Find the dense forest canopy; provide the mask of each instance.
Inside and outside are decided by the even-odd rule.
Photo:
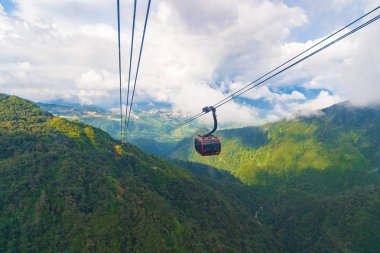
[[[277,185],[287,183],[315,191],[333,191],[347,189],[356,186],[377,185],[380,181],[380,174],[379,170],[380,160],[380,108],[356,108],[344,103],[326,109],[321,112],[322,115],[297,118],[264,125],[259,127],[250,127],[238,129],[224,130],[218,133],[222,140],[223,150],[220,156],[206,158],[199,156],[193,152],[192,139],[185,139],[175,148],[171,155],[171,158],[202,163],[221,169],[229,171],[245,183],[251,185]]]
[[[124,145],[121,150],[117,143],[104,132],[79,122],[72,122],[52,116],[31,103],[13,96],[0,95],[0,252],[7,252],[218,252],[223,251],[228,252],[255,251],[270,252],[281,248],[279,243],[270,232],[269,228],[259,226],[254,222],[254,218],[244,202],[223,194],[183,169],[153,157],[130,145]]]
[[[176,165],[154,157],[129,144],[121,146],[105,132],[81,122],[67,120],[53,116],[32,103],[14,96],[0,95],[0,252],[380,252],[380,193],[378,165],[379,135],[378,110],[351,111],[338,107],[328,109],[325,116],[278,123],[260,128],[250,128],[224,131],[220,133],[224,142],[223,155],[206,163],[193,156],[185,139],[172,155]],[[260,156],[265,148],[271,157]],[[235,152],[228,151],[234,146]]]

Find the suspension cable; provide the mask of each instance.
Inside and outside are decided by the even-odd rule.
[[[181,122],[174,126],[174,128],[177,128],[182,126],[188,123],[189,123],[195,119],[200,117],[204,115],[205,114],[207,114],[203,112],[201,113],[200,113],[191,117],[192,118],[187,119],[182,122]]]
[[[319,49],[309,54],[296,62],[281,70],[272,75],[253,86],[252,84],[274,72],[275,70],[272,71],[257,80],[253,82],[236,92],[232,94],[215,105],[214,107],[217,108],[223,105],[240,96],[250,90],[269,80],[278,75],[300,63],[318,53],[324,50],[343,39],[360,30],[379,19],[380,15],[378,15],[363,24],[348,32],[331,42]],[[206,113],[201,113],[188,119],[183,122],[176,125],[172,130],[173,130],[187,124],[196,119],[204,115]],[[380,6],[370,12],[364,15],[363,17],[376,10],[380,8]],[[285,62],[282,66],[286,64]],[[277,69],[281,67],[275,68]]]
[[[120,33],[121,35],[120,28],[120,0],[117,0],[117,14],[118,34],[118,58],[119,78],[119,88],[120,112],[120,141],[122,144],[123,140],[123,124],[122,99],[122,77],[121,68],[122,70],[121,61],[121,38]]]
[[[258,86],[263,83],[274,77],[291,68],[301,62],[320,52],[334,44],[354,33],[358,31],[380,18],[380,14],[372,19],[363,24],[333,41],[303,58],[294,63],[278,72],[262,81],[244,91],[241,92],[233,96],[229,99],[225,101],[217,106],[215,107],[217,108],[229,102],[239,96]]]
[[[127,125],[128,107],[129,105],[130,89],[131,74],[133,55],[134,43],[135,25],[136,16],[137,0],[134,0],[134,6],[133,19],[132,26],[131,45],[130,50],[129,69],[128,80],[127,95],[126,104],[125,109],[126,107],[124,126],[124,134],[126,137],[127,132],[126,131]]]
[[[214,105],[214,107],[215,107],[232,97],[236,94],[248,87],[264,78],[280,68],[304,54],[308,52],[312,49],[316,47],[329,39],[344,30],[361,20],[366,17],[380,8],[380,5],[372,10],[363,15],[352,22],[333,33],[328,36],[307,49],[275,68],[262,76],[254,81],[250,83],[238,90],[228,96]]]
[[[134,98],[135,90],[138,77],[142,54],[144,43],[146,31],[149,15],[150,10],[151,0],[149,0],[148,3],[146,14],[144,27],[142,39],[140,49],[139,56],[136,73],[134,81],[134,85],[129,110],[125,133],[127,134],[128,129],[131,115]]]

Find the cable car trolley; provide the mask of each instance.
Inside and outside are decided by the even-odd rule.
[[[204,108],[201,110],[205,113],[212,111],[213,115],[214,125],[214,127],[212,131],[204,135],[199,135],[195,137],[195,148],[198,153],[203,156],[208,156],[219,155],[221,151],[221,143],[219,139],[213,135],[212,135],[217,129],[217,123],[216,110],[213,106],[209,106]]]

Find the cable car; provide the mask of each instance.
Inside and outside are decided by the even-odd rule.
[[[216,130],[217,129],[217,125],[216,110],[214,107],[210,106],[209,107],[205,107],[202,111],[206,113],[212,111],[213,115],[214,123],[214,127],[212,131],[207,134],[203,135],[199,135],[195,137],[195,143],[194,141],[196,151],[201,155],[204,156],[208,156],[219,155],[221,151],[221,144],[220,140],[216,137],[212,135]]]

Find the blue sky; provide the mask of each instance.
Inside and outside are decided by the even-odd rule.
[[[337,1],[332,0],[328,1],[322,0],[314,1],[316,0],[284,0],[285,3],[290,6],[299,7],[305,10],[309,19],[309,23],[302,27],[294,30],[289,38],[291,40],[297,40],[302,41],[309,40],[313,40],[331,33],[344,25],[349,23],[364,13],[364,8],[369,1],[358,0],[354,1],[350,0],[345,0]],[[338,3],[334,4],[334,2],[340,2]]]
[[[0,3],[4,8],[6,12],[10,12],[14,9],[15,5],[14,5],[13,1],[7,0],[0,0]]]
[[[170,104],[176,111],[188,114],[198,113],[205,105],[212,104],[224,98],[225,94],[232,92],[295,55],[322,37],[343,26],[378,4],[376,0],[266,0],[194,0],[190,1],[162,0],[153,2],[136,95],[137,102]],[[117,32],[114,0],[93,0],[89,6],[88,0],[64,1],[28,0],[15,0],[17,11],[9,0],[0,0],[7,13],[0,14],[0,91],[38,101],[65,100],[69,102],[98,105],[112,107],[118,105]],[[243,98],[225,106],[219,116],[221,120],[254,124],[290,116],[299,110],[315,110],[349,99],[362,105],[378,102],[380,90],[379,85],[380,59],[372,52],[378,48],[380,27],[377,23],[346,40],[266,83],[264,87],[250,91]],[[123,87],[125,91],[130,32],[131,1],[122,0]],[[137,38],[140,38],[146,0],[140,0],[137,20]]]
[[[342,26],[342,24],[346,24],[353,20],[362,14],[366,1],[361,0],[353,1],[347,1],[350,3],[337,8],[323,8],[324,1],[306,0],[284,0],[284,3],[292,7],[299,7],[305,10],[309,19],[309,23],[302,27],[293,30],[288,40],[294,40],[302,42],[319,38],[326,35],[326,34],[335,30]],[[16,8],[14,0],[0,0],[0,3],[4,8],[7,13],[11,12]]]

